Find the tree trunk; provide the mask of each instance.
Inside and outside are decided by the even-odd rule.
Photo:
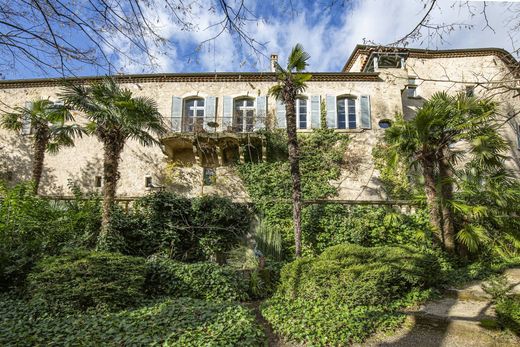
[[[48,136],[48,129],[37,129],[35,133],[34,141],[33,146],[34,154],[33,152],[32,175],[32,180],[34,184],[33,189],[34,194],[38,194],[38,191],[41,180],[43,169],[46,147],[49,139]]]
[[[119,179],[119,175],[118,168],[120,156],[124,145],[124,141],[114,141],[110,139],[113,142],[105,142],[104,145],[103,182],[103,201],[102,222],[101,229],[98,241],[98,248],[106,248],[110,229],[110,222],[111,214],[115,198],[117,183]]]
[[[455,230],[453,213],[449,206],[449,201],[453,200],[453,186],[452,179],[453,173],[446,158],[442,158],[439,162],[439,173],[441,181],[442,207],[443,231],[444,248],[450,253],[454,253],[456,248],[455,239]]]
[[[439,203],[436,185],[434,170],[434,161],[428,156],[423,158],[421,161],[423,171],[424,183],[424,190],[425,192],[427,205],[429,210],[430,223],[434,229],[434,234],[436,237],[436,241],[443,245],[442,230],[441,214],[439,210]]]
[[[288,141],[288,154],[290,166],[290,170],[292,179],[292,189],[293,211],[294,232],[295,242],[295,253],[296,257],[301,257],[301,211],[302,207],[301,198],[301,177],[299,167],[299,147],[297,139],[296,117],[295,106],[295,98],[288,98],[286,104],[286,118]]]

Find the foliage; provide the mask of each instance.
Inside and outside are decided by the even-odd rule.
[[[3,296],[0,300],[0,345],[11,346],[56,345],[81,346],[85,345],[114,346],[135,346],[152,345],[175,346],[259,346],[264,338],[262,331],[255,323],[254,315],[244,307],[229,303],[217,303],[188,298],[170,299],[150,303],[142,307],[113,313],[95,312],[68,314],[49,314],[42,311],[41,307]]]
[[[499,323],[502,327],[507,328],[514,332],[516,334],[520,336],[520,296],[518,295],[508,297],[504,297],[503,299],[499,300],[495,307]]]
[[[65,248],[70,247],[83,247],[91,244],[92,234],[98,231],[100,210],[99,200],[94,197],[85,197],[76,189],[74,190],[76,199],[59,204],[50,201],[34,194],[31,183],[23,183],[9,189],[0,185],[0,194],[3,198],[0,202],[0,290],[4,290],[10,287],[17,287],[23,284],[26,276],[35,262],[46,255],[55,255]]]
[[[293,254],[293,234],[291,200],[291,179],[287,157],[286,135],[281,131],[273,131],[265,134],[267,139],[267,155],[268,161],[255,164],[249,163],[240,164],[237,169],[249,195],[262,219],[263,227],[282,236],[283,250],[285,255]],[[345,134],[335,133],[333,129],[316,129],[310,134],[301,134],[298,138],[300,150],[300,167],[302,178],[302,193],[303,199],[314,199],[331,197],[337,195],[337,188],[330,182],[339,178],[342,169],[346,164],[344,154],[350,138]],[[302,232],[305,236],[305,227]]]
[[[247,290],[247,284],[243,276],[236,270],[211,263],[202,263],[186,264],[168,259],[154,258],[147,261],[147,271],[146,290],[151,294],[160,296],[165,295],[172,297],[188,297],[204,299],[214,301],[239,301],[248,299]]]
[[[38,263],[28,277],[28,292],[32,301],[47,307],[51,310],[62,312],[71,311],[84,311],[91,308],[115,310],[133,306],[140,302],[143,297],[142,291],[145,280],[145,260],[141,258],[125,256],[119,254],[96,252],[77,251],[64,255],[45,258]]]
[[[376,307],[358,306],[353,308],[344,304],[322,299],[314,301],[299,299],[288,301],[281,298],[273,298],[262,305],[261,312],[273,327],[275,331],[282,334],[289,339],[315,346],[348,346],[355,342],[361,342],[376,331],[385,331],[396,327],[404,320],[404,316],[382,307]]]
[[[127,212],[117,210],[112,214],[111,227],[114,234],[120,235],[123,239],[123,247],[122,252],[129,255],[148,256],[159,253],[173,259],[191,262],[209,259],[222,260],[224,253],[237,246],[243,235],[248,231],[250,220],[248,209],[245,205],[236,203],[226,198],[215,196],[206,196],[190,199],[168,192],[157,192],[139,199],[135,204],[134,209]]]
[[[431,230],[429,225],[427,211],[418,208],[413,214],[403,214],[390,208],[366,206],[354,206],[348,207],[338,204],[318,204],[309,206],[304,211],[304,238],[307,249],[306,253],[311,255],[323,252],[327,247],[347,243],[351,243],[368,247],[390,245],[410,245],[423,249],[432,248],[431,235]]]
[[[318,346],[330,346],[348,345],[354,342],[361,342],[375,331],[382,331],[393,328],[402,322],[403,316],[396,311],[400,308],[428,298],[430,291],[424,292],[418,288],[428,287],[437,282],[436,274],[440,272],[436,259],[430,255],[422,254],[413,249],[402,247],[375,247],[367,248],[355,245],[341,245],[329,248],[318,257],[308,257],[300,258],[288,264],[282,269],[280,285],[274,297],[266,301],[262,308],[262,313],[275,330],[296,341]]]

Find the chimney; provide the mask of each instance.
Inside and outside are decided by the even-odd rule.
[[[271,59],[270,57],[271,65],[270,63],[271,68],[271,72],[275,72],[275,63],[279,62],[278,61],[278,55],[276,54],[271,54]]]

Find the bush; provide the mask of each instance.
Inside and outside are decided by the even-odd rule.
[[[514,332],[516,334],[520,336],[520,296],[518,295],[509,297],[505,297],[499,300],[496,305],[496,310],[497,316],[499,323],[502,327],[507,328]]]
[[[188,297],[218,301],[236,301],[248,299],[247,286],[245,279],[238,271],[211,263],[199,263],[187,264],[167,259],[156,258],[150,260],[147,264],[147,276],[146,287],[148,292],[155,295],[165,295],[173,297]]]
[[[132,306],[140,302],[143,298],[142,292],[145,280],[145,259],[110,253],[80,251],[65,255],[46,258],[38,263],[28,277],[28,292],[33,303],[42,304],[52,310],[66,311],[85,310],[91,308],[115,310]]]
[[[366,248],[355,245],[340,245],[329,248],[317,258],[301,258],[283,267],[281,275],[281,283],[278,294],[288,298],[300,298],[309,300],[333,298],[335,301],[347,304],[351,306],[384,304],[405,294],[413,287],[427,287],[437,282],[436,276],[439,272],[439,267],[434,258],[403,247],[380,247]]]
[[[45,199],[33,194],[31,183],[22,183],[10,189],[0,186],[0,236],[0,291],[23,286],[27,275],[36,261],[45,256],[59,254],[64,248],[87,246],[92,238],[92,232],[99,230],[100,212],[99,200],[93,198],[85,200],[79,199],[59,204]],[[80,192],[76,191],[76,197],[81,199]]]
[[[170,192],[158,192],[142,198],[135,202],[134,210],[126,212],[116,210],[112,217],[111,227],[113,231],[124,238],[124,246],[121,251],[127,255],[146,256],[161,254],[173,259],[182,261],[193,262],[211,259],[223,262],[223,254],[237,246],[242,237],[249,229],[250,217],[246,205],[234,203],[229,199],[216,196],[207,196],[191,199],[184,198]]]
[[[393,328],[402,321],[402,316],[397,313],[399,308],[425,299],[431,292],[420,290],[436,283],[440,268],[435,257],[404,247],[377,247],[367,248],[356,245],[339,245],[327,249],[318,257],[308,257],[300,258],[284,266],[281,273],[281,282],[274,297],[266,302],[262,309],[262,313],[275,330],[294,340],[320,346],[331,345],[347,345],[353,342],[360,342],[373,332]]]
[[[150,304],[140,308],[113,313],[102,313],[98,312],[67,314],[47,314],[41,311],[40,307],[29,305],[25,302],[0,296],[0,346],[36,346],[48,345],[71,346],[144,346],[153,345],[178,346],[260,346],[264,338],[262,331],[255,323],[255,318],[250,311],[239,305],[227,303],[216,303],[188,298],[170,299]]]

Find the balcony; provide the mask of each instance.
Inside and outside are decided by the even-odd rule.
[[[172,124],[170,131],[161,138],[164,150],[169,159],[187,165],[195,164],[205,167],[215,167],[229,165],[240,162],[258,162],[266,160],[266,145],[265,136],[257,131],[265,129],[265,120],[252,117],[243,118],[235,117],[223,118],[220,124],[213,122],[207,122],[202,118],[183,117],[178,124],[172,119],[170,124]],[[182,131],[173,131],[179,129]]]

